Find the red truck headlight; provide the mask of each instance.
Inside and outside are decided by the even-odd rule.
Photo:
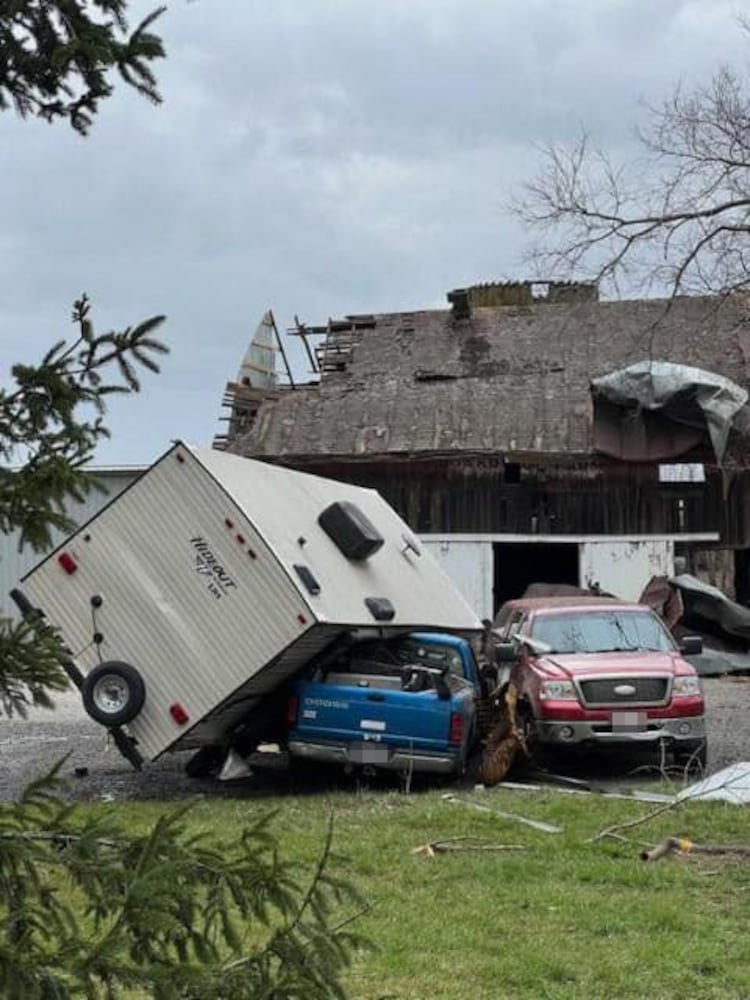
[[[539,697],[543,700],[577,700],[577,695],[573,682],[568,680],[547,680],[542,683]]]
[[[702,689],[699,677],[694,675],[680,675],[675,677],[672,690],[672,694],[677,697],[694,696],[698,696],[702,695]]]

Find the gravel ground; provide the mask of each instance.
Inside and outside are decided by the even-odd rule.
[[[188,754],[168,754],[158,762],[147,765],[141,773],[135,772],[108,741],[102,728],[88,719],[81,707],[78,692],[72,691],[59,697],[53,711],[36,710],[28,720],[1,720],[0,725],[0,802],[17,797],[28,782],[43,773],[65,756],[60,774],[69,780],[71,797],[83,800],[176,800],[194,796],[252,798],[285,795],[292,787],[282,754],[264,754],[254,757],[255,773],[252,778],[230,783],[198,781],[186,777],[183,770]],[[750,760],[750,677],[730,677],[719,679],[704,678],[709,734],[709,770],[714,771],[738,760]],[[588,769],[598,781],[611,780],[621,784],[631,766],[608,762],[604,771],[601,761],[593,761],[576,767],[575,774],[580,777]],[[86,769],[86,774],[75,776],[76,769]]]

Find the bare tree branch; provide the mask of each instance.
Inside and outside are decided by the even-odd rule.
[[[721,66],[708,85],[687,92],[679,87],[661,107],[648,108],[649,123],[637,133],[645,155],[637,161],[615,166],[605,152],[594,149],[585,133],[570,147],[553,145],[543,150],[539,174],[528,183],[512,208],[537,237],[526,258],[544,275],[576,276],[618,287],[624,282],[634,291],[655,286],[671,295],[694,292],[723,294],[750,289],[746,260],[750,245],[750,98],[745,79],[729,68]]]

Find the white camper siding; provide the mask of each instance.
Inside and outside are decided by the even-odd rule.
[[[54,556],[25,584],[28,597],[45,611],[51,621],[61,624],[64,639],[86,672],[100,661],[92,639],[94,628],[89,600],[94,593],[103,596],[103,604],[96,614],[96,629],[104,635],[100,657],[133,663],[144,677],[147,693],[144,709],[129,727],[145,757],[156,757],[187,732],[171,719],[169,705],[179,701],[195,724],[311,626],[312,614],[263,540],[187,449],[181,449],[183,463],[171,451],[111,507],[65,546],[78,562],[78,571],[67,577]],[[190,539],[202,537],[232,583],[216,598],[209,589],[210,577],[197,571],[200,553]],[[226,517],[235,522],[232,531],[225,524]]]
[[[174,750],[217,741],[247,714],[266,694],[275,690],[310,662],[341,634],[340,626],[331,625],[317,627],[306,632],[275,661],[250,679],[227,700],[215,709],[179,743],[175,744]]]
[[[196,450],[197,457],[237,501],[252,522],[259,525],[263,536],[285,567],[292,582],[310,602],[319,621],[335,621],[350,625],[372,626],[376,622],[364,602],[367,597],[391,598],[396,613],[388,625],[428,626],[458,630],[475,627],[475,616],[469,604],[461,601],[445,575],[401,519],[375,491],[254,461],[252,475],[248,474],[248,459],[223,452]],[[372,557],[360,562],[347,559],[318,524],[318,517],[332,502],[351,500],[370,520],[387,541]],[[308,565],[320,585],[320,595],[310,597],[294,571],[294,564]],[[405,548],[407,539],[413,540],[422,555]]]
[[[20,531],[0,535],[0,618],[18,619],[20,615],[10,596],[10,591],[18,586],[21,579],[43,557],[28,546],[24,546],[19,552]],[[142,470],[138,466],[106,469],[92,469],[89,474],[100,483],[105,491],[93,490],[80,502],[70,499],[66,502],[66,512],[78,526],[89,520],[136,479]],[[53,546],[60,545],[66,534],[57,531],[52,531]]]
[[[582,587],[597,584],[603,590],[625,600],[632,601],[638,600],[647,582],[654,576],[672,576],[674,569],[674,540],[667,538],[654,539],[590,541],[582,542],[580,549],[580,570]]]
[[[480,617],[493,619],[493,554],[492,543],[487,541],[470,541],[422,536],[422,542],[468,603]]]

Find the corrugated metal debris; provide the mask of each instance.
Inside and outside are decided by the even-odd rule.
[[[605,400],[614,405],[616,411],[607,410],[595,415],[595,447],[624,460],[676,457],[698,443],[703,432],[708,431],[717,462],[721,463],[735,415],[748,401],[748,392],[726,377],[698,368],[666,361],[645,360],[592,380],[591,390],[594,401]],[[650,422],[645,419],[648,414],[652,414]]]
[[[677,795],[677,800],[721,801],[741,805],[750,805],[750,762],[737,762],[687,787]]]

